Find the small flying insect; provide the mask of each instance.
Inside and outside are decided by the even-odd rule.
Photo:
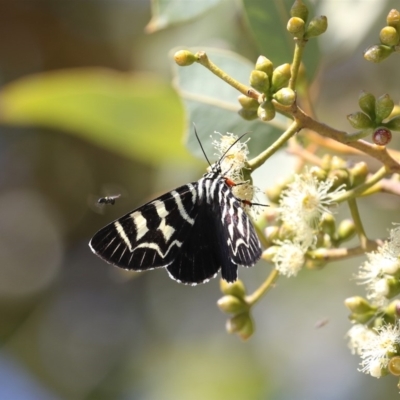
[[[102,197],[98,199],[97,203],[100,204],[109,205],[113,205],[115,204],[115,200],[122,196],[120,195],[122,194],[116,194],[118,195],[108,196]]]

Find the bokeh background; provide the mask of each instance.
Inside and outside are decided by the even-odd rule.
[[[399,395],[395,380],[390,377],[377,380],[357,372],[359,360],[347,350],[345,335],[350,326],[343,301],[346,297],[363,292],[351,279],[362,258],[329,265],[321,271],[304,271],[295,279],[282,279],[255,308],[256,332],[247,343],[224,332],[225,317],[215,306],[220,294],[218,280],[192,288],[173,282],[162,269],[138,275],[113,268],[93,255],[87,245],[95,230],[168,189],[199,178],[205,169],[204,159],[194,157],[184,144],[193,120],[207,143],[213,131],[243,133],[247,125],[232,126],[232,115],[213,109],[213,113],[186,114],[193,109],[176,94],[178,74],[169,53],[178,46],[230,50],[248,59],[249,69],[261,52],[278,64],[291,60],[276,43],[283,39],[289,50],[293,44],[284,31],[290,1],[220,0],[153,1],[143,0],[0,0],[0,399],[25,400],[161,400],[358,399],[394,398]],[[308,2],[314,13],[328,15],[329,31],[311,46],[306,61],[310,63],[311,99],[319,119],[338,128],[349,129],[345,115],[356,110],[358,93],[364,89],[378,96],[388,92],[398,102],[400,76],[399,59],[394,56],[378,66],[363,61],[362,50],[376,42],[388,10],[399,6],[398,1],[381,0],[343,1],[328,0]],[[385,236],[398,210],[398,198],[384,195],[360,201],[361,212],[370,237]],[[292,160],[284,153],[274,156],[257,175],[257,183],[262,189],[290,173]],[[239,274],[251,292],[266,278],[271,267],[262,263]],[[95,206],[97,197],[122,193],[115,205],[100,209]],[[217,87],[216,77],[205,73],[200,85]]]

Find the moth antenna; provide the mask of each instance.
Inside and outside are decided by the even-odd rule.
[[[201,142],[197,133],[196,125],[193,123],[194,128],[194,132],[197,140],[206,159],[210,167],[212,168],[212,166],[203,147]]]

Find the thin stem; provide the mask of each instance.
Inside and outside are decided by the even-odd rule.
[[[304,50],[305,44],[306,43],[302,40],[296,40],[295,43],[295,49],[293,57],[293,59],[291,67],[291,77],[289,83],[289,88],[293,89],[294,91],[296,87],[296,83],[301,62]]]
[[[211,61],[209,59],[207,55],[204,51],[196,52],[197,61],[202,65],[208,69],[217,76],[236,89],[243,94],[250,97],[257,99],[261,94],[254,89],[237,81],[221,69]]]
[[[260,300],[263,295],[271,288],[277,279],[279,275],[279,274],[278,270],[274,269],[270,272],[270,274],[269,275],[262,285],[255,291],[250,295],[246,296],[245,300],[249,306],[253,306],[256,302]]]
[[[248,162],[248,168],[253,171],[263,165],[266,160],[270,157],[278,150],[293,136],[300,130],[300,128],[297,121],[293,121],[289,128],[274,142],[271,146],[254,158]]]
[[[356,200],[353,198],[348,200],[348,202],[352,218],[354,222],[359,239],[361,248],[365,250],[367,248],[368,244],[368,239],[365,232],[360,216]]]

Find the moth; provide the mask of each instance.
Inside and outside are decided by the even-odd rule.
[[[101,229],[94,235],[89,244],[92,251],[106,262],[125,269],[137,271],[145,271],[157,268],[165,268],[171,278],[181,283],[193,285],[207,282],[221,271],[222,278],[228,282],[236,282],[238,274],[238,266],[251,267],[261,258],[261,245],[252,223],[241,204],[253,205],[249,201],[239,200],[231,191],[236,184],[224,175],[221,169],[221,163],[229,151],[241,138],[237,139],[228,149],[217,162],[211,165],[196,133],[201,148],[210,166],[210,171],[196,182],[188,183],[162,195],[123,216]]]

